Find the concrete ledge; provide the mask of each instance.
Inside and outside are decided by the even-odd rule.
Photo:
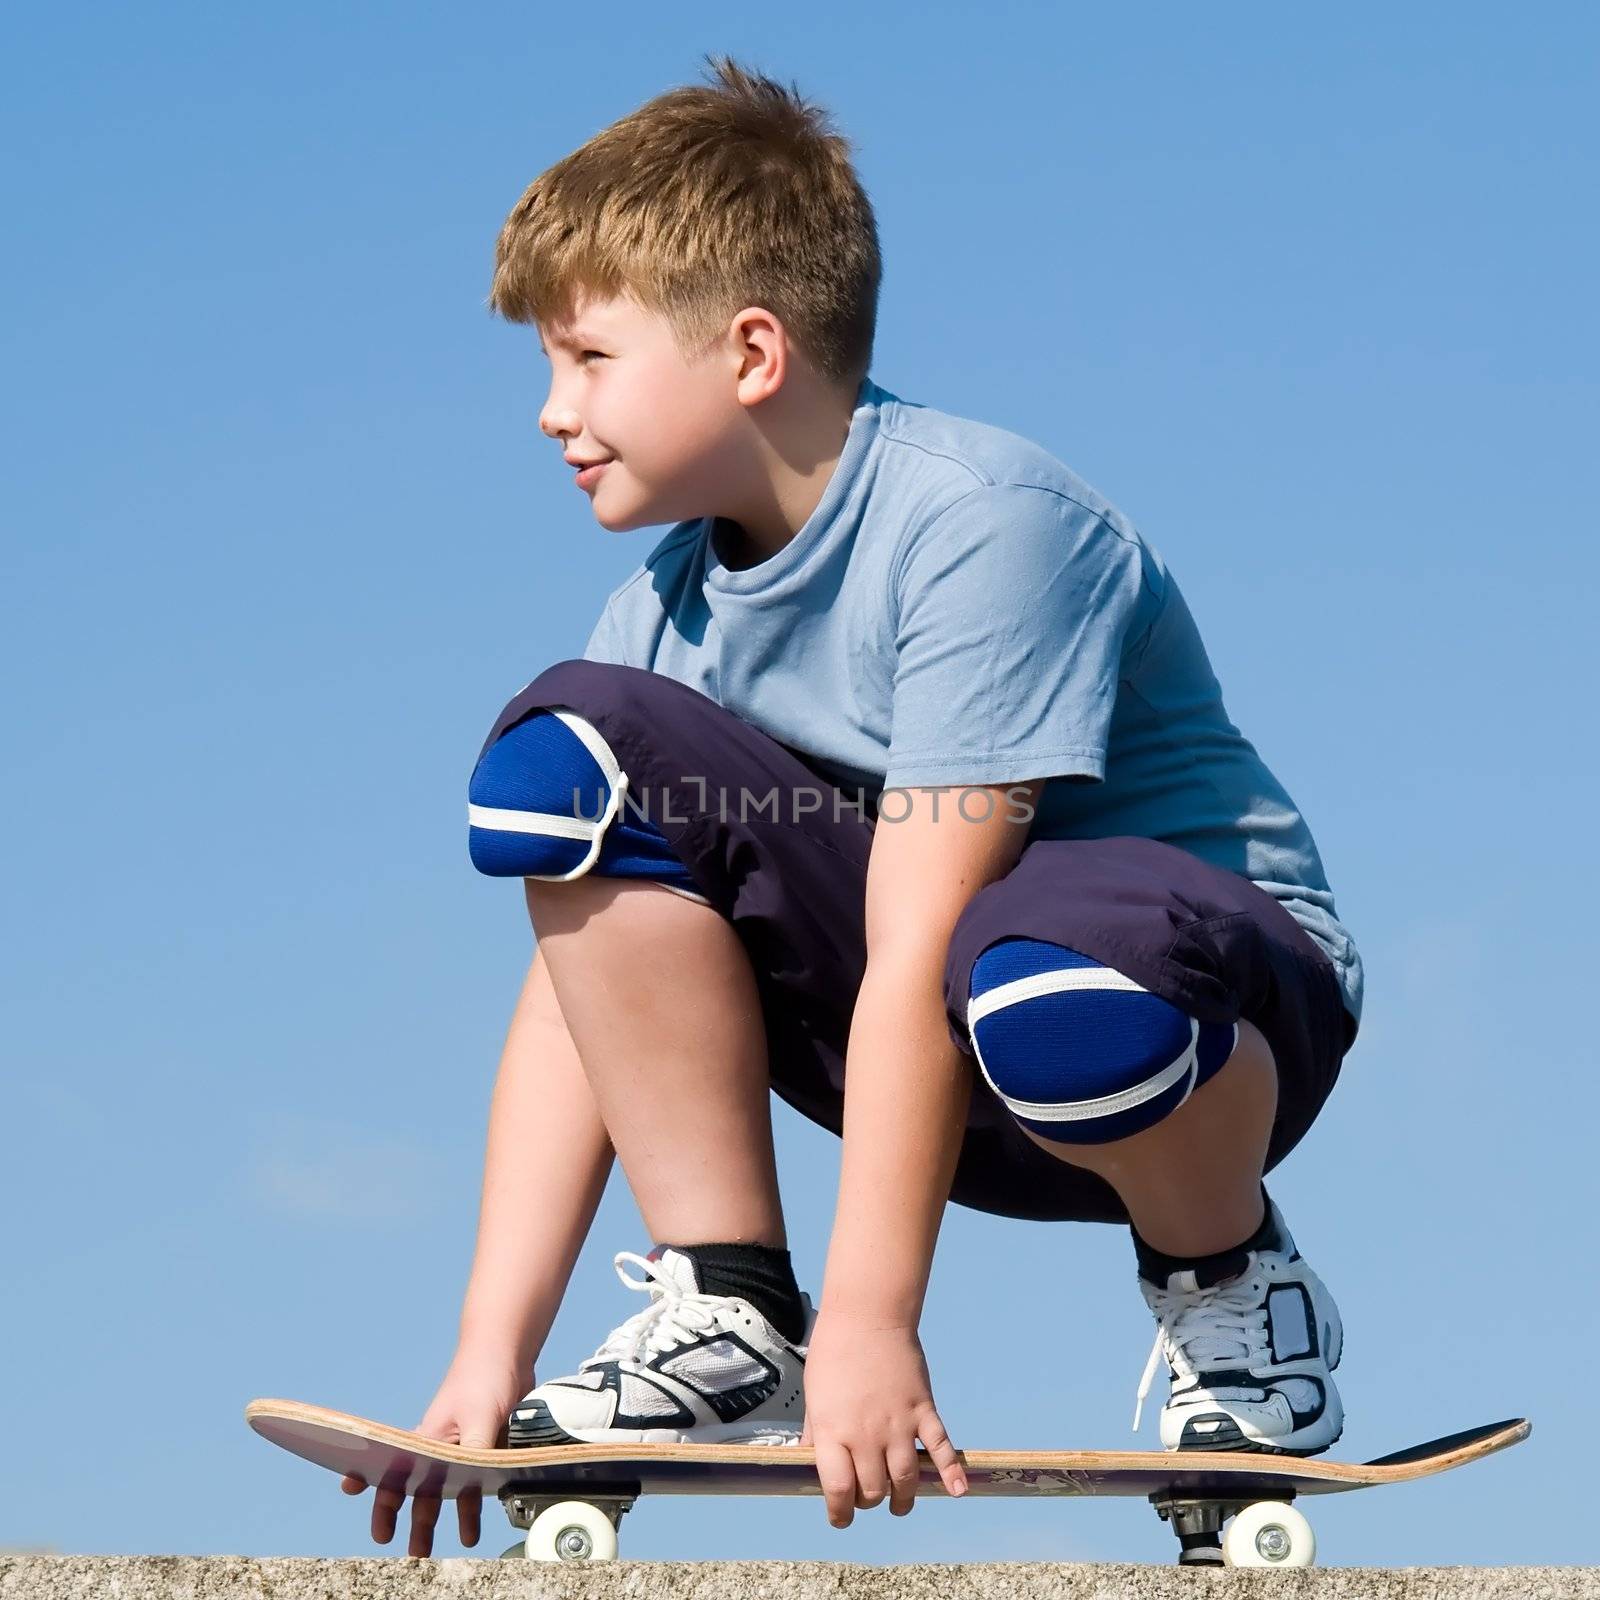
[[[1338,1600],[1600,1600],[1600,1569],[1568,1567],[1478,1568],[1331,1568],[1286,1572],[1239,1572],[1138,1565],[1019,1563],[871,1566],[817,1562],[619,1562],[586,1567],[467,1558],[322,1560],[309,1558],[0,1556],[0,1600],[96,1600],[408,1600],[414,1596],[478,1600],[764,1600],[1164,1600],[1231,1595]]]

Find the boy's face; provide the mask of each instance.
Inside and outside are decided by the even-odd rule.
[[[551,362],[551,387],[539,417],[541,430],[561,445],[565,457],[584,462],[602,460],[607,464],[580,485],[589,496],[596,521],[612,532],[715,515],[736,471],[735,440],[747,419],[736,397],[739,355],[731,343],[720,342],[691,366],[683,361],[667,321],[627,298],[579,298],[572,322],[540,326],[540,346]]]

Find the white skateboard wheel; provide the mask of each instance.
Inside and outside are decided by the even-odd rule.
[[[618,1558],[617,1531],[609,1516],[600,1508],[584,1502],[568,1501],[548,1507],[533,1520],[526,1537],[525,1552],[528,1559],[544,1561],[610,1561]]]
[[[1224,1563],[1231,1567],[1308,1567],[1313,1564],[1316,1551],[1315,1535],[1307,1518],[1292,1505],[1278,1502],[1256,1502],[1245,1507],[1227,1524],[1222,1540]]]

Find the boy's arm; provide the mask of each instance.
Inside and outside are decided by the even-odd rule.
[[[807,1440],[815,1446],[831,1522],[846,1526],[859,1496],[873,1504],[889,1492],[894,1511],[910,1509],[900,1485],[914,1469],[914,1439],[920,1435],[953,1492],[960,1472],[928,1395],[916,1336],[937,1236],[961,1143],[972,1084],[972,1062],[949,1038],[941,983],[949,940],[962,910],[982,886],[1005,875],[1020,855],[1043,779],[1029,783],[955,790],[905,789],[910,811],[903,821],[879,821],[870,853],[866,887],[867,962],[848,1041],[840,1192],[807,1377]],[[980,816],[989,797],[987,820],[968,821],[956,804],[965,793],[967,815]]]

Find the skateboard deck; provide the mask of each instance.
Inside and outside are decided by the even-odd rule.
[[[619,1518],[642,1495],[821,1495],[813,1450],[793,1444],[582,1444],[485,1450],[462,1447],[328,1408],[284,1399],[256,1399],[245,1408],[248,1425],[271,1442],[325,1468],[379,1485],[449,1499],[471,1488],[499,1498],[515,1527],[529,1530],[527,1540],[505,1553],[540,1559],[590,1560],[615,1558]],[[1184,1452],[977,1450],[960,1452],[971,1496],[1147,1497],[1179,1536],[1185,1564],[1309,1565],[1316,1545],[1307,1520],[1288,1503],[1297,1498],[1431,1477],[1508,1448],[1530,1435],[1529,1421],[1513,1419],[1458,1432],[1360,1464],[1250,1452]],[[940,1474],[921,1451],[919,1497],[945,1495]]]

